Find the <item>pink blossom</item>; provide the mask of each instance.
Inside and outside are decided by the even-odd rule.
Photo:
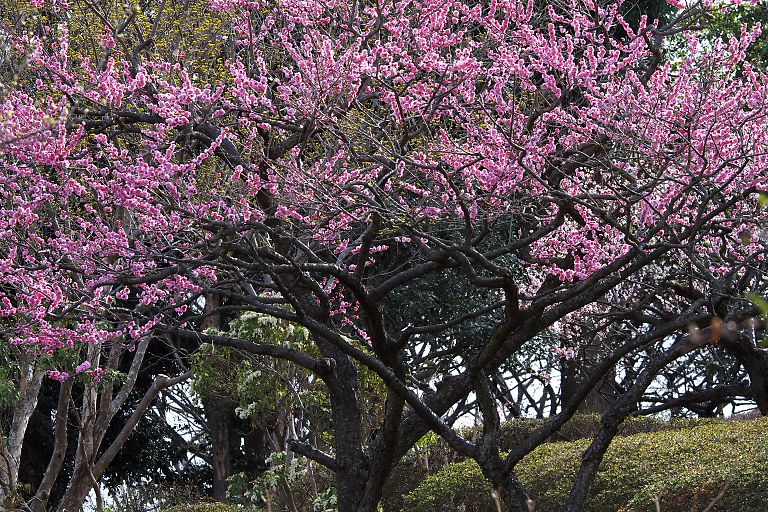
[[[60,382],[64,382],[66,380],[70,377],[70,372],[52,370],[48,370],[46,373],[49,378],[56,380]]]
[[[90,362],[86,360],[79,365],[75,368],[75,374],[79,374],[87,370],[91,367],[91,363]]]

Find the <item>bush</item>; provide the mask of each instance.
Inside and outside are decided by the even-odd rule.
[[[384,488],[380,502],[385,512],[392,512],[406,510],[403,505],[403,498],[410,492],[417,488],[429,475],[427,471],[416,459],[410,452],[394,467],[392,472],[388,478]]]
[[[430,440],[418,447],[418,454],[413,450],[395,467],[385,487],[381,502],[385,511],[392,512],[409,509],[404,506],[404,496],[416,489],[428,475],[450,464],[461,460],[445,442],[433,435],[427,435],[423,441]],[[719,420],[680,419],[668,422],[648,417],[635,417],[626,419],[619,429],[619,437],[639,433],[690,427]],[[600,425],[600,416],[596,414],[578,414],[573,417],[548,439],[548,442],[569,441],[594,437]],[[544,425],[547,419],[520,419],[503,422],[500,431],[500,448],[504,451],[510,450]],[[473,439],[480,435],[479,427],[461,429],[461,433],[465,438]],[[425,469],[424,458],[428,461]]]
[[[485,512],[495,509],[491,496],[491,489],[484,477],[478,465],[472,460],[465,460],[447,466],[436,473],[428,477],[414,490],[403,497],[403,511],[414,512],[430,512],[434,511],[449,512]]]
[[[627,418],[620,426],[617,436],[623,437],[640,433],[646,433],[685,428],[690,428],[696,426],[722,422],[722,420],[712,419],[675,419],[669,422],[650,417],[641,416]],[[546,441],[548,442],[571,441],[582,439],[593,439],[599,430],[601,417],[597,414],[579,414],[574,416]],[[525,419],[521,420],[511,420],[502,424],[500,435],[500,449],[509,450],[521,442],[546,423],[549,419]]]
[[[179,505],[164,510],[163,512],[242,512],[243,509],[235,505],[217,502],[203,502],[195,504]]]
[[[730,486],[713,511],[763,512],[768,501],[768,439],[764,434],[768,426],[768,419],[742,422],[705,422],[699,426],[683,428],[678,423],[657,432],[637,434],[615,439],[605,458],[592,487],[586,512],[654,512],[652,497],[659,496],[663,512],[701,511],[729,481]],[[405,496],[403,510],[410,512],[430,512],[434,510],[472,512],[490,510],[490,489],[474,461],[461,461],[447,466],[427,478],[414,490]],[[518,464],[518,476],[542,512],[561,510],[583,451],[591,442],[587,439],[568,442],[545,443]]]
[[[106,487],[109,494],[109,506],[105,509],[111,512],[151,512],[166,511],[172,509],[180,512],[195,504],[201,503],[209,499],[200,487],[186,483],[154,482],[133,483],[123,482],[117,485]],[[201,510],[197,512],[205,512]]]

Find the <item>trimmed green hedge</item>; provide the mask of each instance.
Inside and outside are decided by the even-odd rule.
[[[728,482],[732,483],[714,511],[765,512],[768,501],[768,419],[738,422],[710,422],[691,428],[677,428],[616,438],[607,454],[594,483],[586,512],[655,512],[652,496],[660,495],[663,512],[701,511]],[[411,512],[453,511],[476,512],[493,510],[489,488],[474,461],[462,461],[447,466],[425,479],[419,486],[404,497],[403,511]],[[582,453],[591,441],[584,439],[571,442],[546,443],[525,458],[517,468],[519,477],[541,512],[561,510]]]
[[[705,419],[683,418],[666,421],[650,417],[640,416],[627,418],[620,426],[617,436],[622,437],[643,433],[648,433],[669,430],[692,428],[696,426],[722,423],[722,419]],[[601,418],[599,414],[579,414],[574,416],[546,441],[548,442],[569,441],[594,438],[599,429]],[[550,419],[523,419],[504,422],[501,426],[499,443],[502,450],[508,450],[522,442],[534,432],[543,426]],[[467,437],[471,437],[471,429],[461,433]]]
[[[385,512],[411,511],[404,505],[404,496],[418,487],[429,474],[451,463],[459,461],[454,451],[436,436],[432,436],[433,442],[422,449],[429,461],[429,472],[417,461],[413,452],[409,453],[394,469],[385,487],[382,502]],[[721,421],[710,419],[678,419],[668,422],[648,417],[629,417],[620,427],[618,435],[623,436],[674,429],[686,428]],[[548,439],[548,442],[568,441],[595,437],[600,425],[600,414],[578,414],[573,417]],[[499,443],[502,451],[506,451],[517,445],[546,423],[548,419],[521,419],[504,422],[501,426]],[[461,435],[470,440],[480,434],[480,430],[466,428],[461,430]],[[487,511],[484,501],[477,504],[477,510]],[[467,512],[474,510],[470,507]]]
[[[183,505],[178,505],[164,510],[164,512],[242,512],[243,509],[231,504],[216,502],[200,502],[202,503]]]

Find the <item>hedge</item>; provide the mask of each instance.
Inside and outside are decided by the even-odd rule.
[[[722,422],[722,420],[714,419],[675,419],[669,422],[650,417],[642,416],[628,418],[619,426],[618,436],[622,437],[637,434],[685,428]],[[563,441],[571,441],[588,438],[594,438],[599,429],[601,418],[599,414],[579,414],[574,416],[549,438],[548,442]],[[504,422],[501,426],[499,443],[502,450],[508,450],[517,445],[546,423],[549,419],[523,419]],[[471,436],[471,429],[467,432],[462,432],[465,437]]]
[[[429,462],[429,472],[424,469],[423,465],[417,462],[413,452],[409,453],[394,469],[385,487],[382,499],[383,508],[387,512],[410,511],[404,504],[404,496],[415,489],[432,473],[452,462],[458,462],[455,452],[441,440],[433,436],[434,442],[426,448]],[[620,427],[618,435],[624,436],[655,431],[685,428],[721,421],[710,419],[678,419],[668,422],[649,417],[630,417]],[[600,414],[580,414],[574,416],[549,438],[547,442],[568,441],[595,437],[600,425]],[[499,442],[501,450],[506,451],[517,445],[546,423],[547,419],[518,419],[505,422],[501,425]],[[461,430],[461,435],[470,440],[481,433],[479,428],[465,428]],[[485,507],[485,500],[476,506],[482,511],[491,510]],[[449,478],[456,478],[452,473]]]
[[[163,512],[243,512],[242,508],[235,505],[217,502],[200,502],[202,503],[183,505],[179,505],[169,508],[163,510]]]
[[[663,512],[697,512],[702,510],[727,483],[732,482],[713,511],[765,512],[768,496],[768,419],[750,421],[706,423],[692,428],[677,428],[616,438],[605,457],[592,488],[586,512],[655,512],[652,496],[659,496]],[[402,510],[410,512],[481,512],[493,510],[489,487],[474,461],[461,461],[447,466],[426,478],[419,486],[404,497]],[[562,509],[583,451],[590,443],[589,438],[576,441],[546,443],[525,458],[517,468],[519,478],[537,504],[540,512],[558,511]]]

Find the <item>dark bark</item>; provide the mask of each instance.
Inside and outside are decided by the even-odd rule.
[[[210,393],[205,393],[202,398],[203,405],[211,447],[211,463],[213,475],[213,497],[216,501],[227,502],[228,479],[232,474],[232,452],[230,444],[231,433],[230,426],[234,419],[235,404],[229,399]],[[220,297],[214,294],[206,294],[205,299],[205,316],[202,322],[201,330],[212,328],[219,330],[223,329],[223,319],[218,307],[222,304]]]
[[[748,337],[727,333],[722,339],[716,341],[721,345],[743,365],[749,376],[750,382],[750,390],[760,412],[763,416],[768,415],[768,353],[757,347],[752,342]]]
[[[513,477],[508,477],[504,483],[497,483],[494,487],[494,500],[496,500],[498,511],[503,512],[533,512],[535,509],[535,502],[529,498],[523,487],[517,479]]]
[[[382,434],[366,453],[367,460],[371,461],[368,479],[363,497],[359,508],[364,511],[375,511],[381,499],[385,483],[396,462],[395,454],[398,438],[401,418],[404,407],[404,401],[397,394],[390,391],[385,407],[385,415]]]
[[[235,421],[234,411],[235,405],[230,400],[212,395],[205,395],[202,400],[211,443],[211,464],[214,478],[213,483],[213,497],[216,501],[227,502],[228,479],[232,476],[232,454],[230,425]]]
[[[523,487],[511,471],[507,471],[499,450],[500,420],[496,403],[491,392],[487,377],[483,374],[478,374],[472,379],[479,407],[483,417],[483,431],[481,439],[474,454],[475,459],[481,468],[485,477],[490,481],[494,489],[493,495],[497,508],[497,512],[528,512],[530,500]]]
[[[561,364],[561,404],[569,403],[585,383],[591,380],[589,376],[598,370],[592,362],[600,360],[600,354],[604,352],[598,344],[590,344],[581,351],[577,358],[570,360],[564,359]],[[608,411],[616,391],[614,382],[616,370],[612,368],[607,374],[601,376],[597,384],[590,387],[590,391],[580,404],[576,412],[581,413],[591,413],[602,414]]]
[[[618,427],[630,411],[613,410],[603,415],[601,428],[597,435],[582,456],[582,462],[572,485],[570,494],[563,511],[568,512],[581,512],[584,508],[590,488],[605,452],[618,431]]]
[[[334,442],[336,465],[336,487],[338,494],[338,512],[369,512],[360,508],[365,490],[370,468],[362,449],[362,427],[358,380],[354,366],[348,357],[323,343],[327,355],[331,356],[335,362],[333,375],[327,381],[330,393],[334,431]]]

